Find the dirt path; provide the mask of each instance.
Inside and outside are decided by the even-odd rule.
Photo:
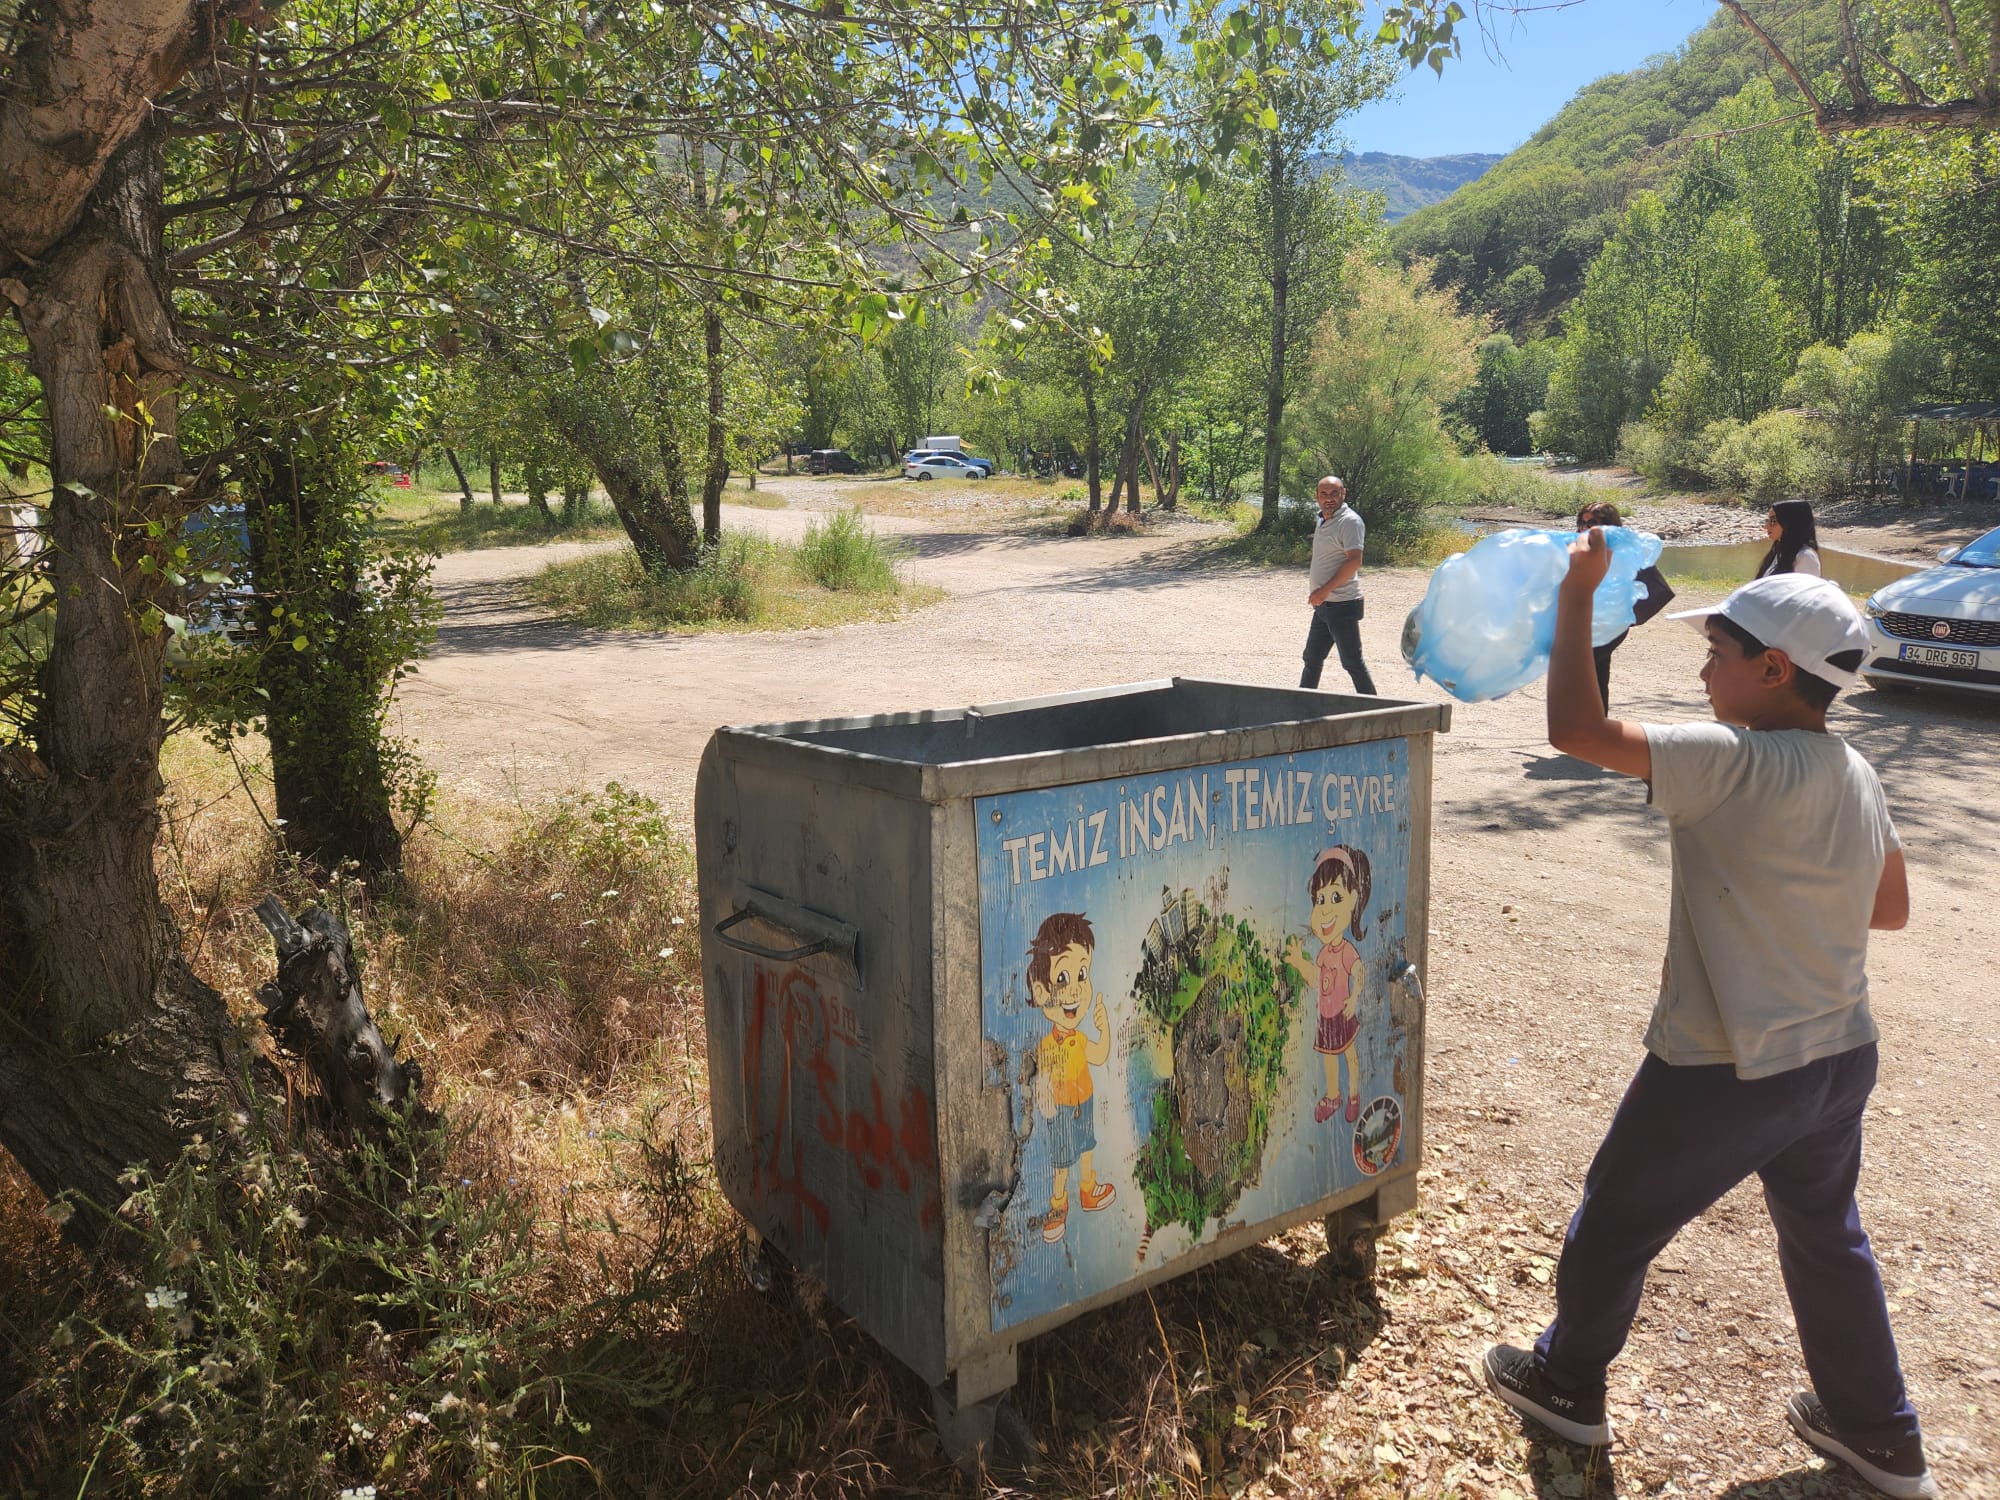
[[[508,586],[558,549],[489,551],[446,557],[437,574],[448,612],[437,650],[404,694],[403,722],[449,785],[493,795],[540,794],[617,780],[660,796],[686,819],[696,760],[713,726],[967,703],[1177,674],[1292,683],[1305,617],[1302,579],[1286,572],[1205,567],[1186,536],[1071,541],[965,529],[941,493],[930,517],[884,517],[875,524],[910,543],[914,576],[949,590],[948,601],[908,621],[778,636],[677,637],[589,632],[537,619]],[[1461,1459],[1494,1431],[1515,1432],[1456,1379],[1486,1333],[1532,1333],[1550,1309],[1534,1255],[1554,1253],[1590,1154],[1634,1065],[1660,962],[1668,899],[1666,846],[1640,786],[1548,752],[1538,686],[1495,704],[1459,707],[1438,755],[1430,1033],[1430,1198],[1463,1197],[1463,1209],[1420,1235],[1512,1245],[1518,1279],[1489,1265],[1495,1291],[1458,1311],[1385,1297],[1393,1316],[1440,1323],[1415,1341],[1456,1403],[1437,1454]],[[1879,767],[1911,856],[1914,917],[1906,932],[1877,936],[1871,965],[1884,1043],[1861,1198],[1889,1291],[1909,1377],[1947,1494],[2000,1495],[2000,1044],[1993,955],[2000,944],[2000,705],[1860,690],[1836,708],[1835,723]],[[1768,1223],[1755,1193],[1742,1188],[1689,1230],[1661,1260],[1613,1392],[1618,1492],[1846,1494],[1783,1430],[1782,1397],[1803,1382]],[[1665,621],[1636,632],[1615,663],[1615,707],[1638,718],[1703,718],[1697,636]],[[1395,650],[1401,620],[1425,586],[1419,571],[1370,570],[1364,643],[1383,694],[1428,699]],[[1502,1451],[1499,1479],[1571,1496],[1566,1467],[1541,1465],[1525,1482]],[[730,521],[789,535],[805,524],[800,510],[740,511]]]

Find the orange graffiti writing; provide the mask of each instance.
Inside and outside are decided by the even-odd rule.
[[[790,1198],[795,1229],[801,1229],[807,1213],[824,1233],[831,1223],[827,1204],[808,1189],[803,1139],[791,1140],[789,1176],[783,1169],[796,1057],[812,1081],[815,1132],[828,1147],[844,1155],[869,1192],[892,1190],[906,1196],[923,1193],[920,1220],[927,1231],[941,1225],[941,1204],[935,1191],[937,1159],[932,1099],[914,1082],[897,1097],[893,1121],[880,1079],[867,1076],[868,1107],[841,1112],[842,1077],[866,1065],[856,1011],[836,999],[821,996],[812,977],[795,968],[779,979],[774,1004],[772,977],[762,966],[756,967],[753,1013],[744,1044],[744,1083],[753,1141],[761,1136],[766,1026],[772,1023],[785,1048],[777,1091],[775,1128],[767,1158],[753,1152],[752,1192]],[[828,1050],[838,1042],[844,1050],[831,1056]],[[848,1066],[836,1066],[836,1055]]]

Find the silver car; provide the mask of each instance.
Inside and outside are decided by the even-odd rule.
[[[935,452],[921,455],[913,455],[904,463],[903,472],[905,478],[924,480],[935,478],[978,479],[986,477],[986,470],[981,466],[949,454]]]
[[[1870,647],[1862,671],[1873,686],[1945,685],[1987,693],[2000,693],[2000,527],[1964,547],[1944,549],[1940,565],[1906,576],[1882,588],[1865,603]]]

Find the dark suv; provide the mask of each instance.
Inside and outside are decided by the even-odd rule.
[[[847,451],[835,449],[813,450],[806,456],[805,471],[810,474],[834,474],[859,472],[860,466]]]

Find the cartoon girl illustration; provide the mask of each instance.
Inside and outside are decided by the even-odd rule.
[[[1359,1118],[1361,1082],[1355,1047],[1360,1027],[1358,1005],[1367,971],[1355,942],[1367,936],[1365,919],[1370,893],[1370,865],[1363,850],[1339,844],[1321,852],[1307,886],[1311,903],[1310,930],[1320,944],[1316,966],[1307,963],[1302,940],[1295,934],[1288,940],[1284,958],[1304,986],[1318,986],[1316,1049],[1323,1057],[1326,1089],[1314,1108],[1314,1123],[1323,1124],[1344,1106],[1349,1124]],[[1338,1082],[1343,1066],[1347,1082],[1344,1088]]]

